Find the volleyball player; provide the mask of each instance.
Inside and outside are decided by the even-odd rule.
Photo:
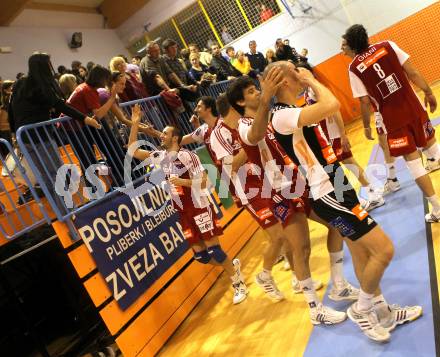
[[[316,214],[324,221],[337,228],[345,240],[352,254],[355,271],[361,286],[358,301],[347,310],[348,317],[359,326],[366,336],[376,341],[385,342],[390,339],[390,331],[398,324],[414,320],[422,314],[421,306],[403,307],[387,304],[380,291],[379,283],[394,254],[393,243],[366,211],[361,208],[355,192],[346,181],[346,178],[337,161],[329,162],[325,147],[326,143],[320,138],[320,132],[314,124],[339,111],[339,103],[330,91],[316,80],[310,71],[302,68],[297,68],[290,62],[280,61],[269,65],[265,72],[276,66],[283,70],[283,83],[276,93],[277,101],[272,112],[272,124],[276,138],[290,158],[304,170],[312,195],[311,204]],[[311,87],[316,95],[317,103],[303,108],[295,108],[296,96],[304,87]]]
[[[437,104],[436,99],[431,89],[423,77],[413,66],[409,59],[409,55],[402,50],[392,41],[384,41],[370,45],[366,29],[362,25],[356,24],[347,29],[343,37],[341,49],[348,56],[353,59],[349,67],[349,76],[354,98],[360,98],[363,119],[365,128],[370,127],[370,103],[373,102],[381,114],[387,131],[387,140],[391,155],[395,157],[403,156],[410,172],[418,185],[432,206],[432,211],[425,216],[426,223],[440,222],[440,201],[434,190],[432,183],[427,171],[432,171],[440,168],[440,147],[435,138],[435,132],[425,107],[429,105],[431,112],[435,111]],[[422,90],[425,96],[423,106],[412,87],[410,81]],[[428,164],[424,167],[417,148],[423,148]]]
[[[246,299],[248,291],[239,270],[236,270],[233,264],[221,246],[218,238],[223,232],[216,219],[213,207],[208,198],[209,193],[207,189],[207,175],[197,155],[181,147],[182,134],[178,128],[171,126],[165,127],[160,137],[163,150],[149,151],[137,148],[131,144],[136,143],[141,116],[140,109],[134,106],[132,117],[133,125],[130,133],[128,154],[133,157],[161,167],[169,184],[173,205],[179,213],[180,221],[185,238],[190,245],[194,253],[194,259],[200,263],[205,264],[219,265],[223,267],[231,278],[234,291],[233,304],[237,304]]]

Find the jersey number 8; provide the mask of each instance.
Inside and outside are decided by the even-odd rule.
[[[380,78],[383,79],[385,78],[385,74],[381,67],[378,63],[373,64],[373,66],[374,69],[377,73]]]

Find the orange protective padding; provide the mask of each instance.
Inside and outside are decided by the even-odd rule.
[[[83,244],[78,247],[69,253],[67,253],[80,278],[82,278],[96,268],[96,264],[87,248],[85,244]]]
[[[63,247],[63,248],[67,248],[76,242],[71,238],[68,226],[63,222],[57,221],[56,221],[52,223],[52,227],[53,227],[57,235],[60,240]]]
[[[411,63],[416,67],[429,83],[439,80],[440,72],[440,61],[436,60],[437,56],[440,51],[440,33],[437,29],[437,23],[440,16],[440,2],[437,2],[404,19],[384,30],[370,37],[370,43],[379,42],[385,40],[390,40],[396,42],[399,47],[409,54]],[[353,98],[348,76],[348,66],[351,61],[348,57],[338,54],[317,65],[314,69],[316,75],[319,80],[331,90],[341,103],[341,113],[345,122],[350,122],[361,115],[359,101]]]
[[[155,288],[151,293],[147,291],[132,305],[128,309],[124,311],[120,309],[116,301],[114,300],[104,307],[100,312],[101,315],[107,327],[112,334],[116,334],[122,326],[124,326],[136,313],[141,307],[145,305],[158,289],[164,285],[162,284],[158,285],[154,284]],[[244,228],[246,228],[255,222],[247,211],[243,211],[231,225],[226,228],[224,235],[219,238],[223,249],[224,250],[229,253],[230,249],[234,246],[237,238],[241,237]],[[192,257],[192,251],[190,251],[179,260],[179,266],[181,267]],[[173,297],[178,301],[186,296],[185,294]],[[197,279],[197,277],[195,276],[189,279]],[[166,281],[168,281],[171,276],[167,277]],[[197,265],[203,266],[203,265],[196,262]],[[186,274],[186,269],[185,271],[181,274]],[[177,272],[180,268],[174,271]]]
[[[124,331],[116,340],[117,343],[124,355],[131,356],[150,356],[155,355],[197,304],[201,300],[208,290],[214,283],[221,271],[220,267],[215,267],[194,287],[194,289],[186,298],[181,300],[181,303],[175,311],[167,310],[172,302],[175,293],[174,289],[164,291],[161,296],[157,299],[157,305],[151,304],[133,323],[128,330]],[[243,223],[239,222],[235,222],[230,225],[237,225],[237,230],[229,232],[232,234],[237,232],[239,238],[235,241],[233,245],[228,251],[229,256],[235,256],[238,252],[252,236],[259,227],[257,223],[252,220],[248,212],[244,211],[242,214],[251,224],[243,231]],[[151,339],[145,345],[145,323],[148,323],[151,328],[155,327],[157,331]],[[165,320],[157,319],[156,313],[157,309],[163,313],[172,314]],[[185,280],[176,279],[174,288],[179,289],[178,285],[187,284]],[[197,269],[196,267],[202,264],[198,264],[192,269]],[[159,320],[164,322],[161,326]],[[192,265],[196,265],[195,261]],[[138,348],[142,348],[141,352]],[[136,340],[137,344],[133,343]]]
[[[109,298],[113,295],[109,288],[107,284],[104,280],[101,274],[98,272],[86,281],[84,282],[84,286],[92,300],[95,306],[99,306]]]

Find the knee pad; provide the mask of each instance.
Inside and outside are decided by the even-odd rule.
[[[227,257],[226,253],[223,251],[220,245],[213,245],[215,246],[208,247],[207,251],[208,251],[209,256],[217,262],[219,263],[223,263]]]
[[[202,250],[204,251],[196,252],[194,254],[194,259],[200,263],[204,264],[208,264],[211,259],[211,256],[209,255],[207,250]]]
[[[419,159],[408,161],[406,161],[407,166],[410,172],[414,179],[417,179],[427,174],[427,172],[423,165],[421,158],[417,158]]]

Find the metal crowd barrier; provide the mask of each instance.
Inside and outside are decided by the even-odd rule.
[[[10,143],[4,139],[0,139],[0,145],[3,145],[7,150],[8,154],[4,156],[0,153],[0,158],[2,166],[2,177],[0,180],[0,234],[9,241],[45,223],[50,223],[50,218],[34,186],[35,181],[32,173],[27,165],[27,163],[20,158],[18,152],[14,150]]]
[[[62,117],[45,122],[23,126],[17,132],[17,139],[20,149],[58,220],[64,221],[76,213],[99,203],[101,198],[117,194],[117,188],[124,186],[124,162],[129,131],[131,129],[119,124],[112,127],[102,120],[103,128],[99,130],[81,124],[69,117]],[[129,120],[131,115],[131,108],[136,104],[140,105],[144,114],[142,122],[151,125],[156,129],[161,131],[166,125],[178,125],[186,135],[194,130],[189,120],[192,113],[183,113],[179,115],[172,113],[161,96],[156,96],[120,104],[120,106]],[[223,81],[201,91],[201,95],[210,95],[216,97],[226,90],[228,81]],[[139,162],[133,161],[129,174],[134,182],[143,178],[147,172],[134,168]],[[140,138],[148,141],[158,148],[159,140],[140,134]],[[100,182],[87,175],[100,172]],[[191,145],[189,149],[196,149],[199,145]],[[89,184],[95,183],[94,188]]]

